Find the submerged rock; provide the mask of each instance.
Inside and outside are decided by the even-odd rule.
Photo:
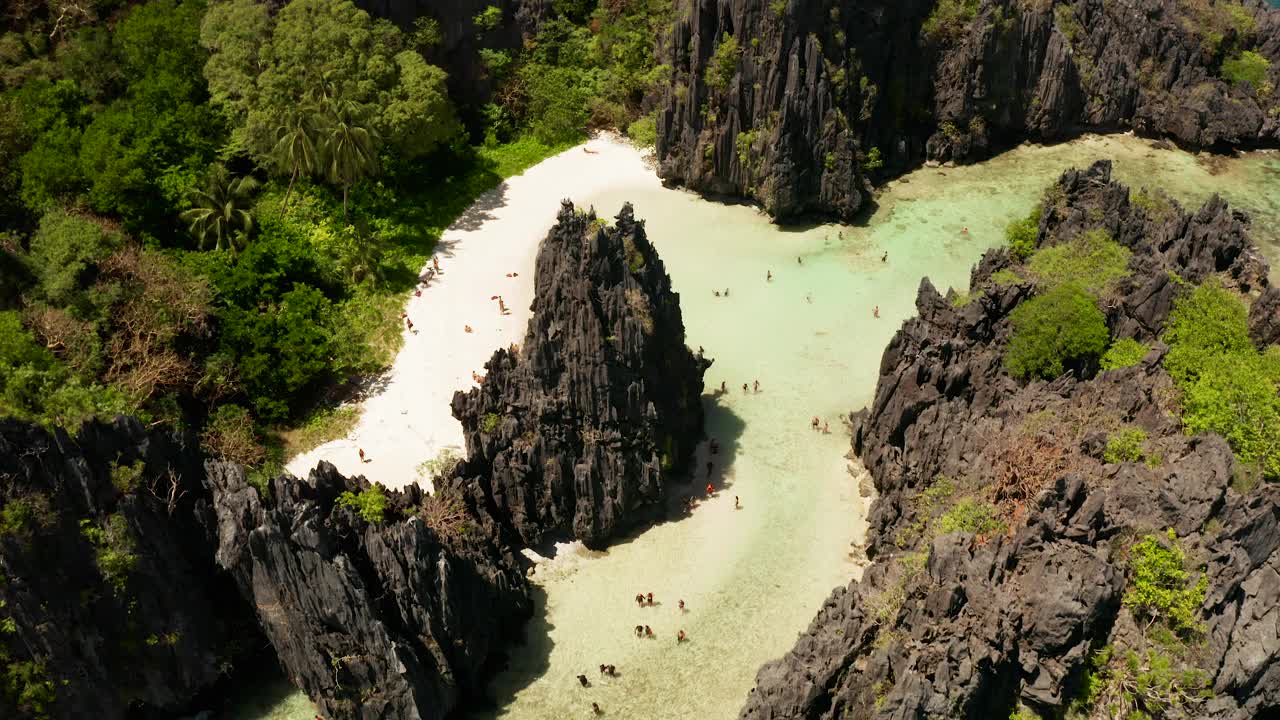
[[[1053,141],[1087,130],[1167,137],[1192,148],[1248,147],[1280,143],[1280,10],[1249,0],[1234,8],[1173,0],[1077,0],[1035,3],[994,0],[972,3],[902,0],[820,2],[816,0],[726,0],[686,4],[675,22],[665,61],[674,70],[657,110],[657,158],[662,178],[706,193],[744,196],[760,202],[776,219],[817,211],[849,219],[869,203],[872,184],[928,161],[972,162],[1021,140]],[[1270,63],[1261,86],[1227,80],[1221,64],[1244,51],[1256,53]],[[949,22],[928,22],[938,6],[978,6],[969,20],[962,13]]]
[[[566,201],[539,251],[533,313],[523,345],[495,351],[482,386],[454,396],[453,413],[463,426],[469,456],[462,474],[522,543],[533,544],[568,533],[597,548],[639,518],[652,512],[664,496],[664,479],[684,472],[703,431],[702,376],[712,362],[688,350],[679,303],[663,265],[628,203],[612,226]]]
[[[1127,188],[1111,181],[1108,162],[1068,172],[1046,196],[1036,243],[1047,247],[1100,227],[1132,252],[1128,275],[1103,295],[1109,325],[1117,337],[1133,337],[1152,349],[1132,367],[1028,383],[1016,382],[1002,366],[1012,309],[1033,290],[1027,276],[1008,272],[1012,262],[1005,249],[990,251],[974,270],[970,303],[945,298],[925,279],[917,296],[918,317],[905,322],[885,352],[874,402],[853,416],[854,449],[872,473],[879,496],[871,508],[868,552],[875,560],[861,579],[835,591],[788,655],[762,667],[741,718],[1007,718],[1019,703],[1052,718],[1081,696],[1084,673],[1105,663],[1104,647],[1122,664],[1135,657],[1136,676],[1150,665],[1146,651],[1174,657],[1175,684],[1188,694],[1180,706],[1166,708],[1164,717],[1243,720],[1270,716],[1280,705],[1280,649],[1273,622],[1280,586],[1273,582],[1280,564],[1280,492],[1270,486],[1250,490],[1226,441],[1215,435],[1187,436],[1175,411],[1176,389],[1160,361],[1167,349],[1158,339],[1175,298],[1212,275],[1239,292],[1268,297],[1266,267],[1247,240],[1247,219],[1215,198],[1190,216],[1170,201],[1133,202]],[[1139,536],[1174,530],[1192,565],[1202,567],[1208,591],[1194,613],[1201,628],[1189,651],[1177,651],[1123,602],[1130,571],[1129,551]],[[1140,458],[1107,456],[1112,434],[1126,429],[1145,432]]]

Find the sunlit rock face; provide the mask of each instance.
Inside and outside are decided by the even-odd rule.
[[[675,23],[664,60],[674,71],[657,109],[659,170],[665,180],[707,193],[744,196],[759,202],[777,219],[818,211],[849,219],[867,205],[872,182],[893,177],[925,160],[972,162],[1020,140],[1059,140],[1083,129],[1136,132],[1170,139],[1192,148],[1251,147],[1280,143],[1280,112],[1276,94],[1265,85],[1280,86],[1280,11],[1249,1],[1235,18],[1222,12],[1205,21],[1194,4],[1171,0],[1075,0],[1060,3],[982,2],[972,20],[948,26],[926,25],[935,0],[882,0],[830,3],[813,0],[732,0],[727,2],[687,4]],[[1225,81],[1220,66],[1230,48],[1258,53],[1272,63],[1263,87]],[[723,48],[730,37],[737,51]]]
[[[595,548],[637,519],[657,511],[668,477],[683,472],[703,431],[702,376],[711,363],[688,350],[678,296],[671,288],[669,276],[628,204],[611,225],[566,203],[539,251],[533,317],[522,346],[498,350],[486,366],[488,373],[480,387],[455,395],[453,409],[464,429],[469,457],[465,474],[482,487],[496,511],[525,544],[570,535]]]
[[[1003,368],[1012,310],[1033,291],[1030,281],[995,275],[1012,265],[1005,249],[989,251],[971,275],[972,301],[941,296],[926,278],[917,294],[918,317],[906,321],[884,353],[875,400],[852,418],[854,451],[871,471],[879,496],[871,508],[868,553],[874,560],[861,580],[836,590],[788,656],[762,667],[741,718],[911,717],[1006,718],[1019,703],[1053,717],[1081,695],[1080,679],[1104,645],[1144,658],[1151,627],[1122,601],[1131,581],[1130,548],[1142,534],[1172,529],[1208,580],[1206,598],[1194,612],[1204,639],[1187,661],[1202,673],[1185,682],[1204,685],[1188,704],[1185,717],[1243,720],[1265,716],[1277,706],[1279,658],[1271,631],[1258,629],[1273,613],[1280,589],[1269,581],[1280,566],[1280,494],[1271,486],[1251,490],[1233,480],[1242,471],[1224,439],[1214,435],[1187,436],[1176,411],[1174,383],[1160,362],[1168,348],[1157,340],[1176,298],[1212,276],[1241,293],[1269,298],[1266,266],[1247,239],[1247,219],[1215,198],[1191,215],[1174,206],[1139,207],[1126,187],[1110,180],[1110,163],[1098,163],[1087,171],[1069,170],[1046,198],[1036,241],[1041,248],[1067,241],[1087,229],[1103,229],[1132,252],[1126,277],[1103,296],[1108,325],[1117,336],[1134,338],[1152,347],[1140,363],[1116,370],[1065,374],[1052,381],[1018,382]],[[938,515],[965,500],[987,504],[1002,524],[948,529]],[[1146,432],[1142,460],[1107,457],[1110,434],[1126,426]]]

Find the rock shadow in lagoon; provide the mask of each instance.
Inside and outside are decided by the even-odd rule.
[[[914,315],[915,290],[925,275],[939,288],[966,289],[970,268],[984,250],[1002,243],[1004,224],[1025,214],[1063,170],[1109,157],[1115,164],[1115,177],[1135,189],[1155,184],[1191,208],[1216,192],[1255,216],[1251,232],[1275,267],[1280,256],[1280,153],[1206,161],[1129,136],[1088,137],[1065,145],[1020,147],[980,165],[954,168],[923,168],[883,188],[877,212],[862,226],[779,229],[750,207],[720,205],[652,181],[574,201],[611,218],[626,200],[633,203],[680,294],[689,345],[717,360],[707,374],[708,434],[721,442],[712,475],[719,493],[682,518],[641,531],[598,554],[568,544],[537,570],[539,602],[524,645],[511,648],[510,668],[495,679],[489,693],[495,705],[475,710],[473,718],[547,719],[588,715],[593,701],[615,718],[735,718],[761,664],[788,651],[832,589],[860,572],[849,547],[865,533],[865,506],[846,458],[850,444],[841,417],[871,400],[884,347],[905,318]],[[701,497],[706,463],[704,444],[688,490]],[[652,591],[661,606],[638,608],[632,597]],[[602,678],[596,669],[601,662],[618,666],[619,678]],[[828,436],[809,429],[813,415],[830,424]],[[656,640],[636,639],[636,624],[652,626]],[[691,641],[677,646],[674,634],[683,628]],[[593,685],[582,689],[574,678],[581,672]],[[759,379],[760,394],[741,389]],[[682,597],[689,607],[682,615],[675,606]]]

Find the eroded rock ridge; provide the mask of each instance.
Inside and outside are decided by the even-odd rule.
[[[1216,198],[1191,215],[1172,204],[1141,203],[1100,163],[1086,171],[1068,171],[1046,198],[1035,243],[1046,248],[1100,228],[1132,251],[1127,276],[1101,297],[1112,333],[1148,344],[1147,356],[1129,367],[1026,383],[1013,379],[1003,365],[1013,309],[1034,290],[1005,249],[989,251],[973,271],[969,298],[939,294],[926,278],[919,289],[917,317],[905,323],[884,353],[874,402],[852,417],[854,451],[868,467],[879,495],[872,506],[867,552],[873,560],[861,579],[835,591],[788,655],[762,667],[741,718],[1009,718],[1018,706],[1056,718],[1089,692],[1083,679],[1090,673],[1104,690],[1129,677],[1128,691],[1178,698],[1182,703],[1162,706],[1162,717],[1243,720],[1274,717],[1280,704],[1280,650],[1275,629],[1280,561],[1280,493],[1265,483],[1251,490],[1229,446],[1219,435],[1187,435],[1177,414],[1177,391],[1162,361],[1169,348],[1158,340],[1175,301],[1212,276],[1231,290],[1271,298],[1265,267],[1247,240],[1248,219]],[[1172,529],[1188,559],[1206,578],[1204,599],[1191,612],[1200,629],[1188,650],[1125,602],[1137,539]],[[1126,427],[1143,432],[1142,459],[1110,457],[1112,437]],[[1175,692],[1153,680],[1161,657],[1171,657]],[[1270,326],[1255,312],[1254,337]]]
[[[868,203],[872,183],[901,173],[926,160],[972,162],[1023,139],[1051,142],[1082,130],[1139,132],[1198,148],[1248,147],[1280,143],[1280,11],[1259,0],[1215,4],[1177,0],[983,0],[979,3],[897,0],[828,3],[815,0],[724,0],[687,3],[673,28],[668,63],[674,70],[657,114],[659,172],[665,180],[708,193],[749,197],[779,219],[816,211],[851,218]],[[1247,51],[1270,63],[1261,82],[1244,81],[1226,69]],[[954,11],[975,4],[974,13],[949,21],[929,20],[936,6],[949,6]]]

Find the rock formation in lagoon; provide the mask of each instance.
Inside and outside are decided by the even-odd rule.
[[[778,219],[816,211],[850,218],[867,204],[872,180],[892,177],[926,160],[972,162],[1021,139],[1056,140],[1083,129],[1135,132],[1171,138],[1188,147],[1245,147],[1280,143],[1280,43],[1280,11],[1250,0],[1234,8],[1175,0],[1078,0],[1034,3],[998,0],[969,3],[922,0],[822,3],[815,0],[734,0],[730,2],[686,4],[674,27],[667,62],[674,71],[658,111],[657,155],[662,178],[703,192],[751,197]],[[1261,86],[1224,80],[1223,63],[1246,50],[1271,63]],[[970,20],[962,13],[949,22],[926,23],[940,4],[957,10],[976,5]]]
[[[683,473],[703,432],[702,375],[712,362],[688,350],[679,303],[663,265],[628,203],[611,225],[564,202],[557,223],[543,242],[537,259],[533,313],[523,345],[497,351],[486,366],[488,373],[480,387],[454,395],[453,413],[463,425],[469,457],[463,474],[479,487],[493,511],[526,544],[570,533],[591,547],[601,546],[663,498],[664,476]]]
[[[1190,216],[1172,204],[1133,202],[1127,188],[1110,181],[1108,164],[1067,173],[1046,199],[1036,242],[1042,247],[1066,242],[1082,230],[1102,228],[1132,252],[1129,274],[1104,293],[1107,324],[1117,337],[1134,337],[1152,348],[1137,364],[1080,378],[1067,374],[1051,381],[1017,382],[1003,367],[1012,311],[1035,290],[1003,249],[990,251],[973,271],[971,301],[943,297],[925,280],[917,298],[918,317],[906,322],[885,352],[874,402],[853,417],[854,447],[873,477],[880,496],[872,506],[868,544],[873,561],[861,579],[835,591],[788,656],[762,667],[741,718],[916,717],[1005,718],[1019,702],[1052,718],[1084,695],[1083,680],[1090,671],[1104,693],[1127,682],[1165,683],[1157,693],[1184,701],[1164,716],[1242,720],[1270,716],[1280,705],[1280,655],[1274,642],[1275,572],[1280,563],[1280,494],[1270,485],[1248,491],[1230,447],[1217,435],[1186,436],[1173,409],[1177,394],[1162,361],[1169,349],[1158,340],[1175,299],[1214,274],[1230,288],[1267,297],[1266,267],[1247,242],[1247,219],[1215,199]],[[1202,627],[1187,651],[1162,624],[1139,619],[1125,597],[1134,584],[1135,546],[1148,532],[1162,538],[1172,528],[1195,576],[1208,578],[1190,619]],[[1137,428],[1146,433],[1138,459],[1108,456],[1114,436]],[[1172,657],[1173,674],[1158,669]]]

